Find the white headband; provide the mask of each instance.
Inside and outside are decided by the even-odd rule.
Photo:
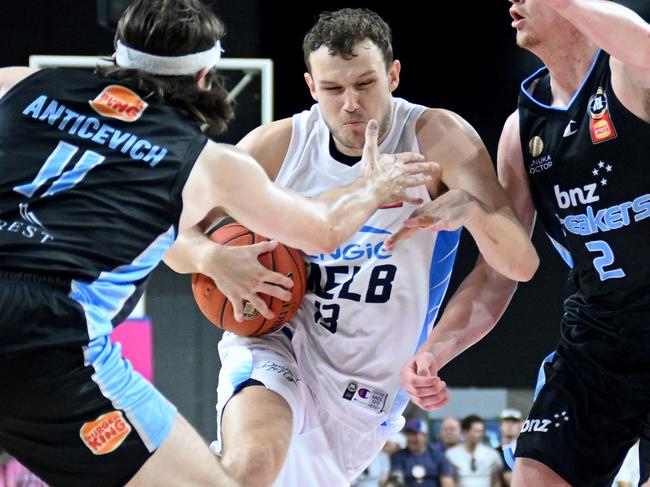
[[[118,40],[116,50],[116,62],[118,66],[125,68],[138,69],[156,75],[189,75],[194,74],[204,68],[210,69],[217,65],[220,59],[222,51],[220,41],[216,42],[215,46],[208,50],[187,55],[173,56],[161,56],[151,54],[134,49],[124,44]]]

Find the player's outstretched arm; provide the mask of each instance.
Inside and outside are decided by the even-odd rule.
[[[617,2],[609,0],[539,0],[549,7],[554,9],[574,25],[596,45],[630,67],[635,67],[650,71],[650,26],[636,13]]]
[[[435,163],[425,162],[420,154],[380,155],[377,148],[377,121],[369,121],[367,128],[363,159],[364,173],[358,180],[343,189],[333,190],[334,197],[330,195],[309,199],[272,183],[262,168],[250,156],[231,146],[208,143],[191,173],[183,192],[184,207],[180,223],[181,231],[198,223],[213,207],[220,207],[244,225],[254,231],[310,253],[325,253],[333,251],[350,237],[372,214],[381,204],[408,199],[407,190],[427,183],[436,167]]]
[[[539,259],[527,233],[515,215],[508,197],[499,182],[488,153],[479,136],[469,124],[456,114],[443,110],[431,110],[422,117],[418,135],[420,146],[427,157],[438,162],[441,169],[441,178],[446,190],[430,202],[415,210],[403,227],[386,242],[389,247],[419,229],[439,230],[455,230],[463,226],[470,232],[487,263],[506,277],[519,281],[529,281],[539,266]]]
[[[401,371],[401,381],[412,402],[424,409],[431,410],[441,407],[448,401],[448,392],[445,384],[438,375],[439,370],[457,356],[480,340],[491,331],[507,307],[517,287],[517,282],[502,275],[487,263],[480,255],[474,268],[461,284],[448,303],[443,314],[427,339],[413,358],[406,363]],[[532,232],[536,214],[530,193],[519,140],[518,118],[516,111],[506,122],[500,141],[497,162],[499,178],[511,202],[515,213],[529,236]]]
[[[13,86],[25,78],[37,71],[36,69],[25,67],[10,67],[0,68],[0,98],[4,96]]]

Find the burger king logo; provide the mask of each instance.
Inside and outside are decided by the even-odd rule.
[[[93,100],[89,102],[90,106],[99,114],[106,117],[114,118],[128,122],[133,122],[138,120],[148,105],[133,91],[123,86],[117,85],[109,85]]]
[[[91,451],[94,455],[102,455],[107,454],[115,450],[121,445],[132,429],[128,422],[126,422],[121,411],[112,411],[112,412],[102,415],[95,420],[85,423],[80,430],[80,436],[84,443]]]

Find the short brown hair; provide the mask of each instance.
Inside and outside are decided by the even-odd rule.
[[[119,20],[115,37],[115,44],[119,41],[132,48],[155,55],[178,56],[208,50],[225,35],[225,27],[211,9],[198,0],[136,0],[127,9]],[[201,90],[196,84],[195,76],[168,76],[154,75],[140,70],[122,68],[117,65],[98,67],[96,72],[103,77],[127,82],[156,97],[178,105],[185,109],[201,124],[210,136],[222,133],[233,116],[232,106],[227,100],[227,92],[223,85],[222,79],[214,67],[208,74],[206,80],[210,85],[210,90]]]
[[[392,37],[391,30],[387,23],[374,11],[361,8],[356,9],[347,8],[336,11],[321,13],[316,23],[307,33],[303,41],[303,50],[305,65],[310,72],[309,55],[324,45],[328,48],[331,55],[339,55],[346,59],[354,57],[353,48],[358,42],[368,39],[374,43],[382,52],[387,69],[393,60]]]

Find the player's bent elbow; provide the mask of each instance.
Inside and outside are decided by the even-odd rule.
[[[301,235],[298,240],[293,245],[309,255],[326,254],[331,254],[335,253],[341,242],[338,230],[326,220],[322,220],[318,219],[317,221],[311,221],[308,232],[300,231]]]
[[[534,276],[539,266],[540,262],[537,253],[533,250],[533,255],[529,256],[525,259],[514,269],[513,268],[515,274],[512,278],[520,282],[527,282],[531,280]]]
[[[311,243],[315,246],[318,253],[327,254],[334,254],[339,246],[344,241],[337,230],[334,226],[327,225],[321,232],[315,233],[315,240]]]
[[[504,261],[497,262],[486,259],[488,266],[504,278],[516,282],[527,282],[531,280],[537,270],[539,263],[539,259],[536,253],[521,259],[516,259],[510,258]]]

